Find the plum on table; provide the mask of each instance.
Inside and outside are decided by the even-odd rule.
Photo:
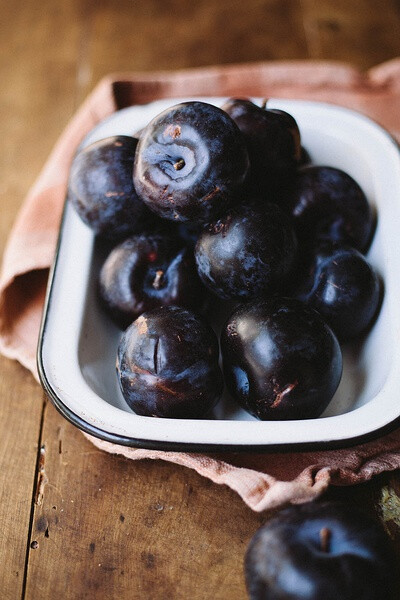
[[[312,503],[290,507],[281,511],[256,532],[249,544],[245,558],[245,570],[246,586],[250,600],[394,600],[394,591],[396,567],[390,541],[379,523],[350,505],[332,502]]]

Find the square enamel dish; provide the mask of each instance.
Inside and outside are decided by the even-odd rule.
[[[344,374],[338,390],[324,414],[319,419],[275,422],[260,422],[240,409],[226,396],[208,418],[199,420],[163,419],[139,416],[129,409],[120,392],[115,369],[115,360],[120,332],[102,312],[96,300],[96,280],[103,256],[92,232],[79,218],[68,201],[66,203],[57,253],[50,279],[38,352],[38,365],[42,385],[60,412],[79,428],[100,438],[125,445],[161,449],[202,451],[275,450],[344,447],[376,437],[396,426],[400,415],[400,163],[398,147],[388,134],[368,118],[347,109],[312,102],[272,100],[269,105],[291,112],[298,122],[303,142],[315,164],[323,164],[340,168],[349,173],[361,186],[378,215],[376,232],[367,257],[384,280],[384,298],[379,318],[366,339],[344,349]],[[164,100],[147,105],[131,107],[117,112],[100,124],[84,139],[83,146],[110,135],[132,134],[146,125],[151,118],[180,100]],[[225,99],[209,98],[204,101],[220,105]]]

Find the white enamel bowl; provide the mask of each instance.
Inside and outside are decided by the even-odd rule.
[[[377,212],[377,229],[367,257],[384,280],[384,298],[379,318],[366,339],[344,349],[344,374],[338,390],[324,414],[319,419],[262,423],[236,407],[228,397],[224,397],[210,418],[199,420],[159,419],[135,415],[127,406],[119,389],[115,368],[115,358],[120,332],[102,312],[96,299],[96,279],[103,256],[91,230],[82,222],[68,202],[65,208],[58,249],[50,280],[38,352],[38,364],[42,384],[55,405],[66,418],[82,429],[103,439],[126,445],[173,450],[186,449],[195,451],[250,450],[256,451],[343,447],[373,438],[396,426],[400,415],[400,169],[399,151],[395,142],[382,128],[364,116],[343,108],[305,101],[271,100],[270,105],[292,113],[299,125],[303,143],[315,164],[323,164],[343,169],[359,183]],[[179,100],[168,100],[121,110],[97,126],[85,139],[84,145],[111,135],[132,134],[146,125],[151,118]],[[205,99],[218,105],[226,99]]]

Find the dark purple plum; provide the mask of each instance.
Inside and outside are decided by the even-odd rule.
[[[139,415],[172,418],[199,418],[205,415],[217,402],[223,390],[223,378],[218,364],[219,350],[217,337],[209,325],[201,318],[192,312],[180,307],[164,306],[144,313],[135,320],[122,336],[118,350],[117,371],[122,392],[128,405]]]
[[[245,304],[236,309],[225,324],[221,336],[221,344],[225,381],[231,394],[245,410],[262,420],[308,419],[318,417],[328,405],[340,382],[342,371],[342,357],[339,343],[330,328],[316,311],[305,306],[297,299],[276,297],[268,300]]]
[[[223,299],[246,300],[274,294],[277,290],[282,288],[296,263],[297,255],[297,240],[287,215],[276,204],[267,204],[262,207],[241,205],[231,210],[219,220],[203,230],[197,241],[195,252],[198,273],[204,284],[215,294]]]
[[[297,167],[301,159],[301,153],[300,132],[295,119],[287,112],[277,109],[271,109],[264,107],[260,107],[247,99],[231,98],[222,107],[238,126],[245,138],[250,160],[250,170],[248,178],[249,188],[263,195],[287,184],[294,176]]]
[[[199,275],[204,284],[214,293],[222,299],[246,300],[273,294],[284,285],[295,265],[297,257],[297,241],[289,219],[285,213],[276,205],[271,203],[261,207],[241,205],[231,210],[218,221],[203,230],[198,239],[195,250],[195,256]]]
[[[83,221],[93,229],[99,236],[113,240],[118,240],[142,230],[154,218],[136,193],[132,179],[132,171],[138,140],[128,136],[113,136],[94,143],[79,151],[74,158],[71,167],[68,186],[68,196]]]
[[[202,102],[186,102],[171,107],[154,118],[143,131],[138,146],[134,169],[134,185],[139,195],[148,207],[163,218],[196,224],[207,223],[223,214],[237,199],[248,170],[248,156],[243,137],[236,125],[226,113],[215,106]]]
[[[304,302],[318,311],[329,324],[341,342],[354,338],[368,329],[376,318],[381,297],[381,287],[378,275],[362,254],[353,248],[334,245],[324,245],[317,251],[307,277],[297,295]]]
[[[373,215],[368,200],[360,187],[353,178],[346,173],[336,168],[324,166],[309,166],[299,170],[287,201],[289,210],[292,214],[297,235],[306,252],[322,242],[335,242],[347,244],[363,252],[367,249],[371,239],[374,223]]]
[[[189,247],[194,248],[198,238],[203,228],[196,225],[192,225],[184,223],[179,223],[177,230],[179,236]]]
[[[178,305],[189,308],[196,308],[200,307],[205,291],[198,277],[194,260],[193,251],[186,247],[179,238],[168,233],[158,232],[132,236],[113,248],[102,267],[99,278],[99,292],[102,302],[110,316],[123,328],[127,327],[135,318],[145,311],[164,305]]]
[[[246,553],[244,563],[246,584],[249,600],[395,600],[396,568],[391,543],[380,523],[349,504],[330,502],[319,503],[313,502],[298,506],[292,506],[281,511],[257,531],[251,540]]]
[[[312,160],[309,153],[306,148],[303,146],[301,147],[300,158],[298,165],[299,167],[303,167],[309,165],[311,165],[312,161]]]

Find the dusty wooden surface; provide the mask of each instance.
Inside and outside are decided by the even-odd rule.
[[[248,539],[267,515],[254,515],[230,489],[214,485],[189,470],[169,464],[149,461],[135,463],[97,451],[44,400],[40,387],[21,366],[1,357],[0,362],[0,595],[3,600],[26,598],[107,599],[237,600],[245,598],[241,561]],[[130,0],[113,1],[65,0],[16,0],[1,3],[0,36],[0,137],[3,146],[0,155],[0,252],[20,203],[69,117],[100,77],[110,71],[168,69],[219,63],[288,58],[310,58],[346,60],[364,69],[400,54],[400,6],[396,0],[319,0],[249,0],[244,3],[230,0],[186,2],[175,0],[138,2]],[[387,474],[359,487],[332,490],[329,495],[367,506],[382,519],[399,549],[399,475]]]

